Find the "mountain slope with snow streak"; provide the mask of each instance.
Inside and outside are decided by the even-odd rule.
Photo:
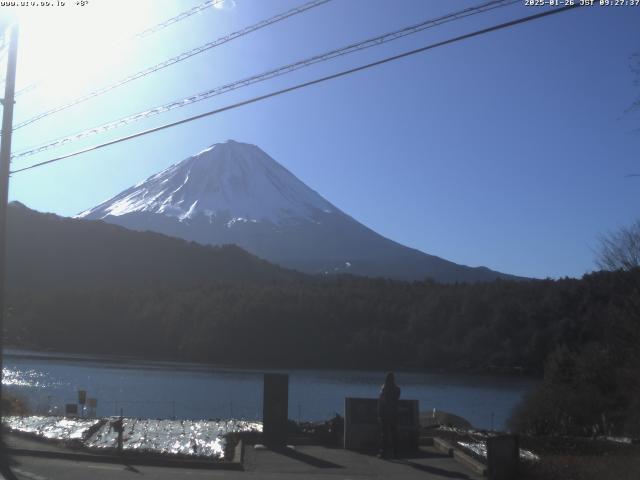
[[[229,140],[212,146],[154,175],[97,206],[79,214],[78,218],[106,221],[135,230],[150,230],[204,244],[218,245],[235,244],[266,260],[309,273],[343,273],[408,280],[432,279],[444,282],[467,281],[489,281],[499,278],[517,278],[481,267],[474,268],[456,264],[402,245],[383,237],[343,212],[306,185],[257,146]]]

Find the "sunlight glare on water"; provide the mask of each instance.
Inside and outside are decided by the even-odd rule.
[[[41,372],[31,369],[17,369],[3,368],[2,375],[2,384],[9,386],[44,388],[52,385],[51,383],[45,381],[45,375]]]

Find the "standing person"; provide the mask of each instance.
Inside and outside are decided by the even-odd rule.
[[[401,390],[395,383],[395,378],[393,373],[389,372],[386,376],[384,384],[381,389],[378,401],[378,415],[382,430],[381,439],[381,448],[378,457],[394,457],[397,450],[397,434],[398,412],[398,404],[400,397]]]
[[[117,450],[118,454],[123,454],[123,438],[124,426],[122,413],[121,411],[121,416],[115,420],[111,421],[111,426],[117,434]]]

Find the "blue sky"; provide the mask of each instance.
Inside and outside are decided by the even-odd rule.
[[[640,50],[640,6],[583,8],[437,49],[373,69],[11,177],[10,197],[35,209],[70,216],[95,205],[135,183],[209,145],[229,138],[256,144],[342,210],[378,232],[401,243],[459,263],[534,277],[579,276],[594,269],[594,252],[599,236],[640,217],[640,178],[624,178],[627,173],[640,173],[640,114],[624,113],[640,92],[634,85],[629,56]],[[301,4],[304,0],[228,0],[224,9],[210,9],[141,40],[127,40],[129,35],[202,2],[195,0],[140,0],[135,9],[125,2],[94,0],[83,9],[24,12],[18,86],[44,76],[41,87],[16,99],[16,122],[174,55]],[[219,47],[15,132],[14,152],[228,82],[481,2],[430,0],[336,0]],[[542,10],[515,5],[459,21],[170,112],[39,155],[15,161],[15,168],[124,135],[520,16]],[[56,33],[64,32],[67,44],[52,47]],[[42,24],[54,29],[47,35]]]

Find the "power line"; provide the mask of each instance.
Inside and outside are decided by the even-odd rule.
[[[130,75],[114,83],[93,91],[74,100],[41,113],[15,125],[14,130],[21,128],[51,115],[59,112],[111,91],[132,81],[146,76],[199,54],[243,36],[298,14],[327,3],[332,0],[313,0],[298,7],[293,8],[284,12],[232,33],[224,36],[159,63]]]
[[[133,38],[143,38],[153,34],[173,24],[183,20],[193,15],[200,13],[208,8],[209,8],[218,4],[224,3],[225,0],[207,0],[207,1],[188,10],[184,11],[173,17],[134,35]]]
[[[149,36],[173,24],[188,18],[218,4],[222,3],[226,0],[208,0],[203,3],[180,13],[151,27],[148,28],[131,36],[131,39],[137,39]],[[36,89],[40,82],[34,82],[21,89],[16,92],[16,97],[24,94]],[[14,128],[19,128],[19,126],[15,126]]]
[[[239,81],[234,84],[226,85],[161,106],[96,128],[106,130],[131,123],[140,119],[193,103],[237,88],[268,79],[323,61],[392,40],[450,21],[497,8],[518,2],[518,0],[494,0],[485,4],[467,9],[397,31],[376,37],[329,52],[249,78]],[[112,85],[94,92],[18,124],[14,128],[19,128],[52,114],[65,109],[118,87],[133,80],[149,74],[190,57],[201,52],[237,37],[299,12],[297,8],[280,15],[202,46],[132,75]],[[318,5],[306,4],[299,8],[305,10],[326,2],[327,0],[309,3]]]
[[[15,96],[18,97],[31,91],[37,88],[38,86],[38,82],[34,82],[24,87],[17,91]]]
[[[452,13],[362,41],[355,43],[299,61],[247,78],[217,87],[147,110],[73,134],[15,154],[14,159],[33,155],[97,134],[112,130],[147,118],[201,101],[244,87],[283,75],[325,61],[389,42],[442,24],[516,3],[521,0],[494,0],[484,4]]]
[[[93,151],[166,129],[247,105],[307,87],[352,74],[433,49],[499,30],[507,28],[580,7],[580,4],[574,4],[514,20],[435,43],[360,66],[322,77],[236,103],[197,115],[125,136],[48,160],[25,167],[11,171],[12,174],[22,172],[60,161],[68,158]]]

